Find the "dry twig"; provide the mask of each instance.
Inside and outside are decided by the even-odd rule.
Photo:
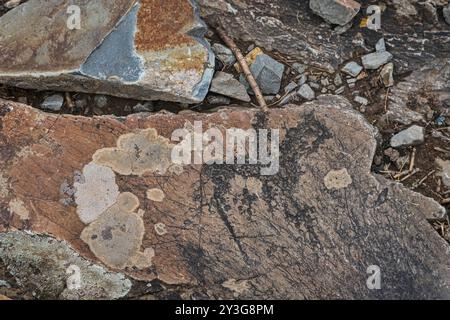
[[[416,148],[413,148],[412,151],[411,155],[410,160],[409,172],[412,172],[414,168],[415,164],[416,152]]]
[[[425,181],[426,180],[433,174],[437,171],[435,170],[434,170],[430,172],[424,177],[420,180],[415,182],[412,187],[412,189],[415,189],[422,185]]]
[[[249,67],[245,59],[240,50],[235,43],[233,39],[230,38],[222,27],[218,26],[216,30],[218,34],[227,46],[231,49],[235,56],[251,88],[255,94],[257,100],[259,105],[263,110],[265,112],[269,111],[268,110],[267,104],[257,83],[251,72]]]
[[[404,177],[400,180],[402,182],[408,179],[419,172],[420,172],[420,169],[416,168],[418,169],[414,169],[411,173]]]

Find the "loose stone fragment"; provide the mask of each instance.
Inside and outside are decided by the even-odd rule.
[[[233,75],[223,72],[218,71],[216,74],[212,82],[210,91],[216,93],[245,102],[249,102],[251,100],[244,85],[235,79]]]
[[[60,111],[64,103],[64,98],[63,96],[59,94],[55,94],[46,98],[41,105],[42,109],[47,110],[56,111]]]
[[[236,59],[232,51],[228,48],[221,44],[215,43],[212,47],[213,50],[219,60],[226,65],[231,65],[235,63]]]
[[[394,73],[394,64],[392,63],[387,63],[382,69],[380,73],[380,76],[385,87],[392,87],[394,84],[393,71]]]
[[[284,65],[275,60],[269,56],[265,54],[259,54],[256,58],[252,65],[251,65],[250,69],[263,94],[268,95],[272,94],[276,94],[280,91],[284,70],[285,69]],[[240,82],[244,84],[249,90],[249,86],[246,80],[244,75],[241,74],[240,78]]]
[[[352,62],[347,63],[342,69],[343,72],[353,77],[355,77],[359,75],[363,68],[357,63],[352,61]]]
[[[338,25],[343,26],[350,22],[359,11],[360,9],[360,5],[358,2],[351,0],[310,0],[310,7],[312,11],[321,17],[329,23]]]
[[[415,125],[414,125],[409,128],[400,132],[392,137],[391,140],[391,146],[394,148],[416,145],[420,144],[424,142],[425,128]]]
[[[315,93],[308,84],[303,84],[297,92],[298,95],[306,99],[307,100],[313,100],[315,97]]]
[[[375,48],[377,52],[381,52],[386,51],[386,46],[384,38],[381,38],[376,44]]]
[[[438,174],[442,179],[443,184],[448,187],[450,188],[450,161],[445,161],[439,158],[437,158],[436,161],[436,163],[440,169],[439,173]]]
[[[354,99],[354,101],[360,104],[365,106],[367,105],[369,101],[365,98],[360,96],[356,96]]]
[[[388,62],[393,58],[392,54],[386,51],[379,51],[381,52],[377,52],[371,53],[362,57],[362,63],[365,69],[372,70],[377,69]]]

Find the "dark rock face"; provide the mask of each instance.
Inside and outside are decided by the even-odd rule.
[[[140,114],[121,119],[110,117],[86,118],[45,114],[23,105],[2,102],[0,109],[0,184],[1,232],[7,232],[14,228],[53,235],[57,239],[67,241],[78,254],[95,262],[114,266],[129,277],[145,281],[161,281],[180,297],[237,298],[259,299],[274,298],[388,298],[450,298],[449,246],[431,227],[427,219],[441,218],[446,211],[434,201],[370,173],[378,134],[346,100],[335,96],[321,96],[317,101],[270,111],[266,116],[257,110],[230,109],[207,115],[190,113],[182,115],[160,114],[149,116]],[[279,170],[273,175],[261,176],[262,164],[184,165],[175,169],[170,164],[167,150],[173,147],[170,138],[175,129],[191,128],[195,121],[203,121],[203,128],[216,128],[222,132],[228,128],[279,129]],[[92,179],[84,169],[88,166],[100,166],[116,179],[108,179],[108,184],[117,185],[120,195],[108,212],[119,221],[129,213],[139,228],[122,231],[121,237],[133,242],[133,249],[125,250],[114,233],[108,232],[94,210],[87,212],[95,221],[88,225],[82,222],[79,215],[79,186],[101,190],[103,179]],[[376,265],[381,271],[381,290],[369,290],[367,269]],[[76,202],[61,202],[61,186],[69,187],[74,181]],[[114,264],[116,246],[120,246],[123,264]],[[94,201],[103,194],[84,193],[88,200]],[[91,241],[105,249],[90,251]],[[4,237],[0,237],[0,245],[5,245]],[[33,250],[23,254],[33,256]],[[20,118],[21,126],[15,125]]]
[[[359,27],[360,22],[366,15],[366,10],[369,5],[376,5],[379,1],[364,1],[359,14],[354,19],[351,28],[346,32],[340,35],[333,33],[332,27],[324,22],[309,9],[309,1],[275,0],[268,6],[262,2],[253,0],[233,1],[227,5],[225,1],[219,1],[199,0],[203,16],[212,26],[220,21],[230,35],[235,39],[255,41],[260,46],[269,51],[274,50],[287,55],[301,62],[326,69],[337,69],[338,65],[350,58],[357,51],[364,53],[372,52],[376,43],[381,37],[385,37],[387,48],[395,57],[397,72],[402,73],[414,70],[433,59],[449,57],[450,53],[450,26],[442,19],[434,20],[429,17],[427,7],[421,5],[414,1],[389,1],[381,16],[381,29],[377,31]],[[437,2],[436,9],[440,8],[443,3]],[[367,42],[362,41],[362,37],[357,34],[362,33]]]
[[[386,114],[387,119],[404,124],[410,124],[414,122],[425,122],[425,116],[431,105],[439,110],[443,111],[450,106],[450,59],[443,59],[441,60],[433,60],[428,64],[414,72],[393,87],[389,95],[389,108]]]

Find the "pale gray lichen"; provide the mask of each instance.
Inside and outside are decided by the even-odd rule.
[[[105,211],[102,215],[83,230],[81,234],[81,239],[89,245],[90,249],[98,259],[111,268],[120,269],[134,266],[141,269],[151,266],[154,253],[153,249],[148,248],[142,252],[140,251],[145,230],[143,220],[141,214],[134,212],[139,206],[139,201],[137,197],[130,193],[126,192],[119,195],[116,203]]]
[[[172,164],[171,157],[171,153],[173,146],[167,138],[159,135],[154,128],[142,130],[137,133],[131,133],[123,135],[117,140],[117,147],[113,148],[106,148],[98,150],[93,156],[93,160],[96,164],[109,167],[116,172],[123,175],[142,175],[146,173],[165,173]]]
[[[74,183],[75,193],[75,201],[77,205],[77,213],[80,219],[83,223],[88,224],[97,219],[102,213],[116,202],[119,194],[119,189],[115,179],[115,173],[108,167],[99,165],[92,162],[83,168],[83,179],[79,179]]]
[[[0,233],[0,264],[7,266],[7,270],[21,288],[39,299],[81,299],[85,300],[96,299],[117,299],[125,296],[131,290],[132,282],[122,274],[107,271],[104,267],[96,265],[81,257],[70,246],[67,242],[58,240],[46,235],[40,235],[28,232],[14,231],[16,232]],[[67,270],[72,266],[76,266],[80,273],[80,285],[78,289],[70,290],[67,286],[68,277]]]
[[[15,198],[9,202],[9,211],[14,214],[15,214],[22,220],[27,220],[30,218],[30,214],[28,210],[25,205],[21,199]]]
[[[8,181],[0,172],[0,197],[6,198],[9,194],[9,188]]]
[[[165,197],[165,193],[161,189],[157,188],[151,188],[153,189],[149,189],[146,194],[148,199],[157,202],[161,202],[163,201]]]
[[[352,179],[347,170],[346,168],[339,170],[332,170],[326,175],[324,179],[324,183],[327,189],[331,190],[334,189],[342,189],[347,187],[352,183]]]
[[[163,223],[158,223],[156,224],[155,224],[154,228],[157,234],[161,236],[166,234],[167,232],[166,225]]]

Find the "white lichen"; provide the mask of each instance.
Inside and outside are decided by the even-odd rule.
[[[352,184],[352,179],[347,170],[346,168],[339,170],[331,170],[324,178],[324,183],[327,189],[331,190],[335,189],[336,190],[342,189],[347,187]]]
[[[149,189],[146,194],[148,199],[157,202],[161,202],[163,201],[165,197],[165,193],[161,189],[157,188],[151,188],[153,189]]]
[[[172,164],[171,157],[171,153],[173,146],[167,138],[158,135],[155,129],[151,128],[139,131],[138,133],[131,133],[123,135],[117,140],[117,147],[113,148],[106,148],[98,150],[93,156],[93,161],[97,164],[109,167],[116,172],[122,175],[142,175],[146,173],[165,173]]]
[[[167,234],[167,230],[165,224],[161,223],[156,223],[158,224],[155,224],[154,228],[157,234],[161,236]]]
[[[88,244],[91,250],[97,258],[111,268],[120,269],[134,266],[141,269],[151,266],[154,253],[153,248],[148,248],[142,252],[140,251],[145,230],[142,216],[134,211],[139,207],[139,201],[137,197],[131,193],[126,192],[120,194],[115,204],[109,208],[99,217],[82,231],[81,238],[84,242]]]
[[[96,164],[91,162],[83,168],[83,180],[74,182],[75,194],[75,201],[77,205],[77,213],[80,219],[83,223],[88,224],[94,221],[106,210],[115,203],[119,195],[119,189],[115,179],[115,173],[110,168]]]
[[[14,214],[15,214],[20,217],[21,220],[27,220],[30,218],[30,214],[28,210],[22,200],[15,198],[9,202],[9,211]]]

